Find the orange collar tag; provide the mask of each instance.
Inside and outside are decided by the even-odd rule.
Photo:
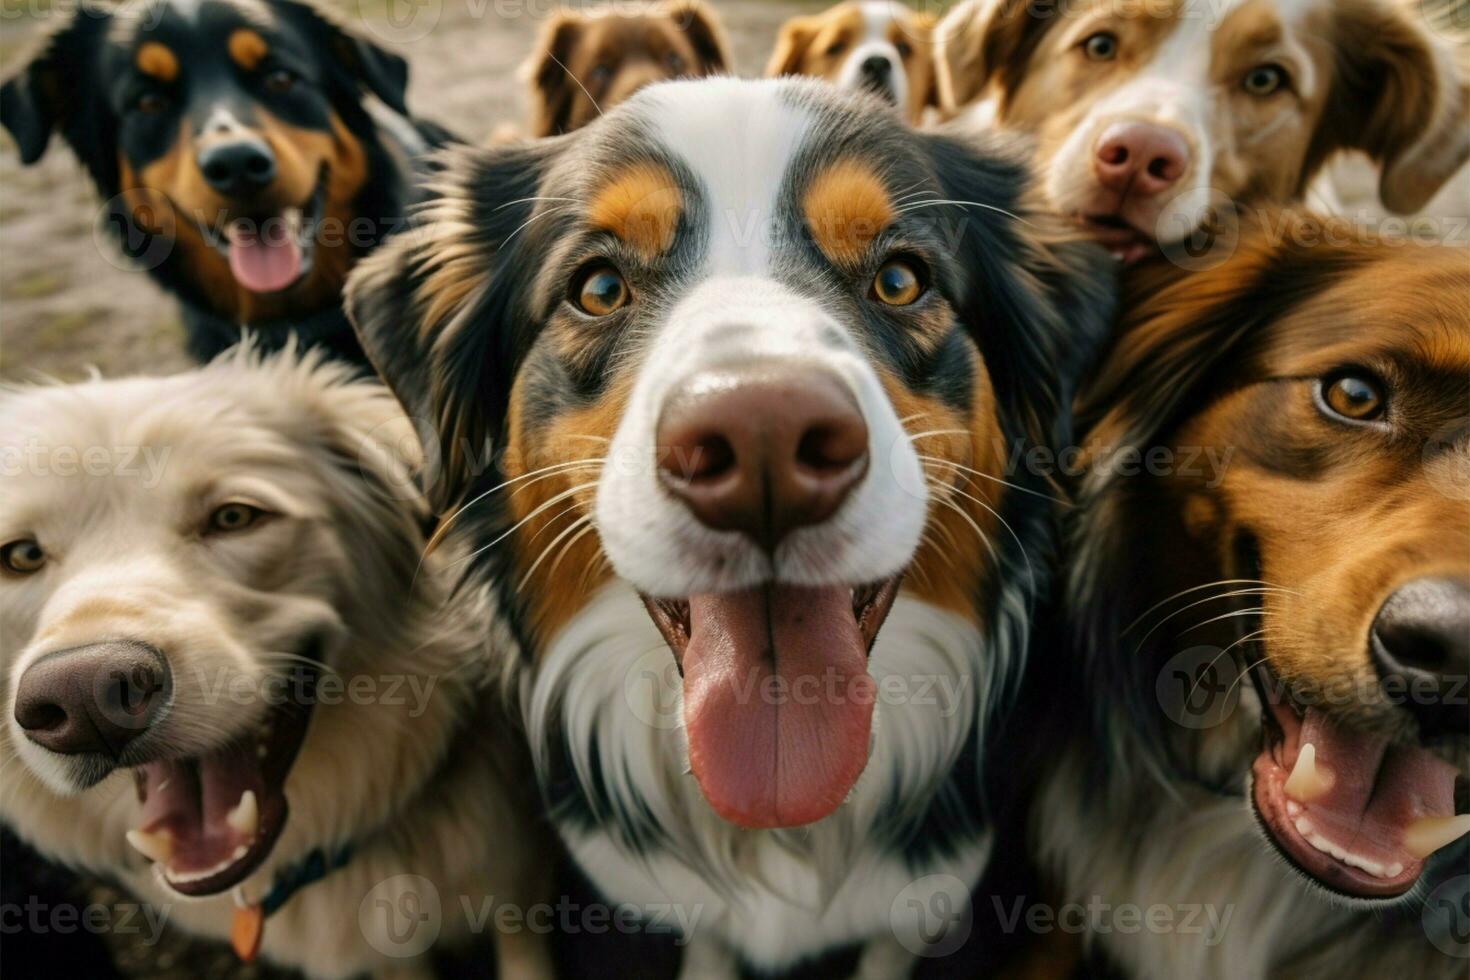
[[[254,962],[262,941],[265,915],[260,904],[238,905],[234,910],[230,934],[231,946],[242,963]]]

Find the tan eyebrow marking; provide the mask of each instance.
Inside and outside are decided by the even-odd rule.
[[[820,249],[832,262],[853,263],[863,256],[872,242],[895,218],[895,211],[887,189],[871,166],[856,159],[850,158],[836,161],[813,179],[803,198],[803,209],[808,227]]]
[[[256,31],[246,28],[240,28],[231,33],[227,41],[227,49],[231,58],[242,68],[248,71],[254,71],[269,53],[269,46],[265,39]]]
[[[672,246],[682,208],[682,195],[672,174],[666,167],[648,160],[628,166],[605,183],[593,197],[588,212],[588,220],[595,227],[611,232],[647,259],[656,258]]]
[[[155,41],[148,41],[139,46],[135,54],[135,65],[141,73],[163,82],[173,82],[178,77],[179,63],[175,54],[163,44]]]

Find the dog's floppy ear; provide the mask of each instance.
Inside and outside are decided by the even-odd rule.
[[[1067,231],[1059,220],[1024,204],[1033,177],[1017,147],[998,148],[982,144],[975,135],[940,131],[925,135],[934,172],[945,198],[939,234],[956,245],[967,281],[950,285],[951,299],[984,356],[1004,417],[1020,425],[1006,436],[1059,449],[1070,437],[1071,401],[1082,374],[1111,327],[1116,303],[1115,265],[1101,248]]]
[[[85,146],[72,138],[77,128],[67,125],[90,101],[91,61],[110,21],[110,12],[89,2],[74,7],[40,42],[27,62],[0,85],[0,121],[16,141],[22,162],[28,165],[43,157],[53,131],[63,131],[93,172],[101,161],[92,160]],[[87,127],[110,132],[112,126],[107,119],[92,119]]]
[[[289,6],[336,61],[342,73],[341,87],[354,95],[359,88],[366,89],[396,112],[407,116],[406,96],[409,78],[409,68],[405,59],[366,38],[340,21],[337,17],[311,3],[292,0]]]
[[[999,80],[1003,102],[1006,91],[1018,84],[1025,72],[1032,54],[1047,31],[1060,21],[1060,6],[1050,0],[968,0],[947,13],[935,30],[935,53],[941,108],[952,113],[984,95],[992,81]]]
[[[555,222],[526,229],[544,167],[566,137],[482,149],[458,148],[446,151],[435,161],[442,173],[419,221],[357,264],[344,289],[345,307],[369,360],[401,401],[426,443],[426,489],[434,506],[441,509],[458,500],[473,478],[489,463],[489,449],[504,424],[514,367],[522,353],[526,270],[535,267],[536,231]]]
[[[819,28],[819,20],[815,17],[796,17],[785,22],[779,31],[776,46],[766,66],[765,75],[769,77],[798,74],[803,59]]]
[[[535,137],[555,135],[564,129],[577,83],[571,77],[566,65],[586,23],[586,17],[577,11],[562,9],[548,20],[533,48],[533,53],[521,69],[528,82],[531,108],[530,133]]]
[[[926,49],[926,57],[922,60],[925,67],[922,78],[913,81],[920,86],[924,96],[921,103],[924,107],[943,108],[939,88],[939,72],[938,53],[935,38],[938,22],[932,14],[920,13],[913,19],[913,27],[916,32],[912,40]]]
[[[1322,120],[1308,160],[1320,164],[1334,148],[1361,149],[1381,165],[1380,197],[1386,207],[1401,214],[1420,210],[1470,156],[1470,76],[1465,53],[1435,35],[1423,19],[1432,15],[1384,0],[1345,0],[1334,8],[1337,64]]]
[[[699,59],[698,76],[728,72],[732,60],[722,25],[715,10],[702,0],[671,0],[666,9],[668,15],[678,29],[685,32]]]

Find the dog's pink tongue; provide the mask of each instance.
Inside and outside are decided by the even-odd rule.
[[[866,669],[866,645],[852,610],[851,592],[845,587],[809,588],[784,586],[732,594],[690,597],[690,639],[683,657],[683,708],[692,772],[708,802],[723,819],[751,829],[796,826],[818,821],[838,808],[866,765],[875,686]]]
[[[229,237],[229,264],[236,281],[253,292],[276,292],[293,284],[300,275],[303,257],[301,249],[283,220],[266,221],[260,229],[240,227],[231,231]]]
[[[1311,800],[1308,809],[1311,826],[1329,841],[1361,851],[1369,851],[1385,863],[1410,863],[1414,856],[1403,853],[1406,829],[1421,817],[1446,817],[1454,813],[1454,787],[1457,769],[1429,752],[1415,747],[1389,745],[1385,738],[1332,724],[1320,710],[1308,709],[1302,722],[1299,745],[1314,745],[1317,766],[1330,772],[1331,788]]]

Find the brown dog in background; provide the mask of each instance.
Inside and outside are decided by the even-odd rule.
[[[899,108],[912,123],[921,122],[926,108],[939,106],[932,36],[935,18],[883,0],[848,0],[818,14],[793,18],[783,25],[766,71],[767,76],[805,75],[827,79],[842,88],[872,92]]]
[[[549,21],[523,71],[529,85],[530,109],[527,127],[529,136],[540,137],[576,130],[651,82],[686,77],[697,78],[729,72],[731,60],[724,30],[714,10],[701,0],[670,0],[633,15],[612,7],[589,11],[561,10]]]

